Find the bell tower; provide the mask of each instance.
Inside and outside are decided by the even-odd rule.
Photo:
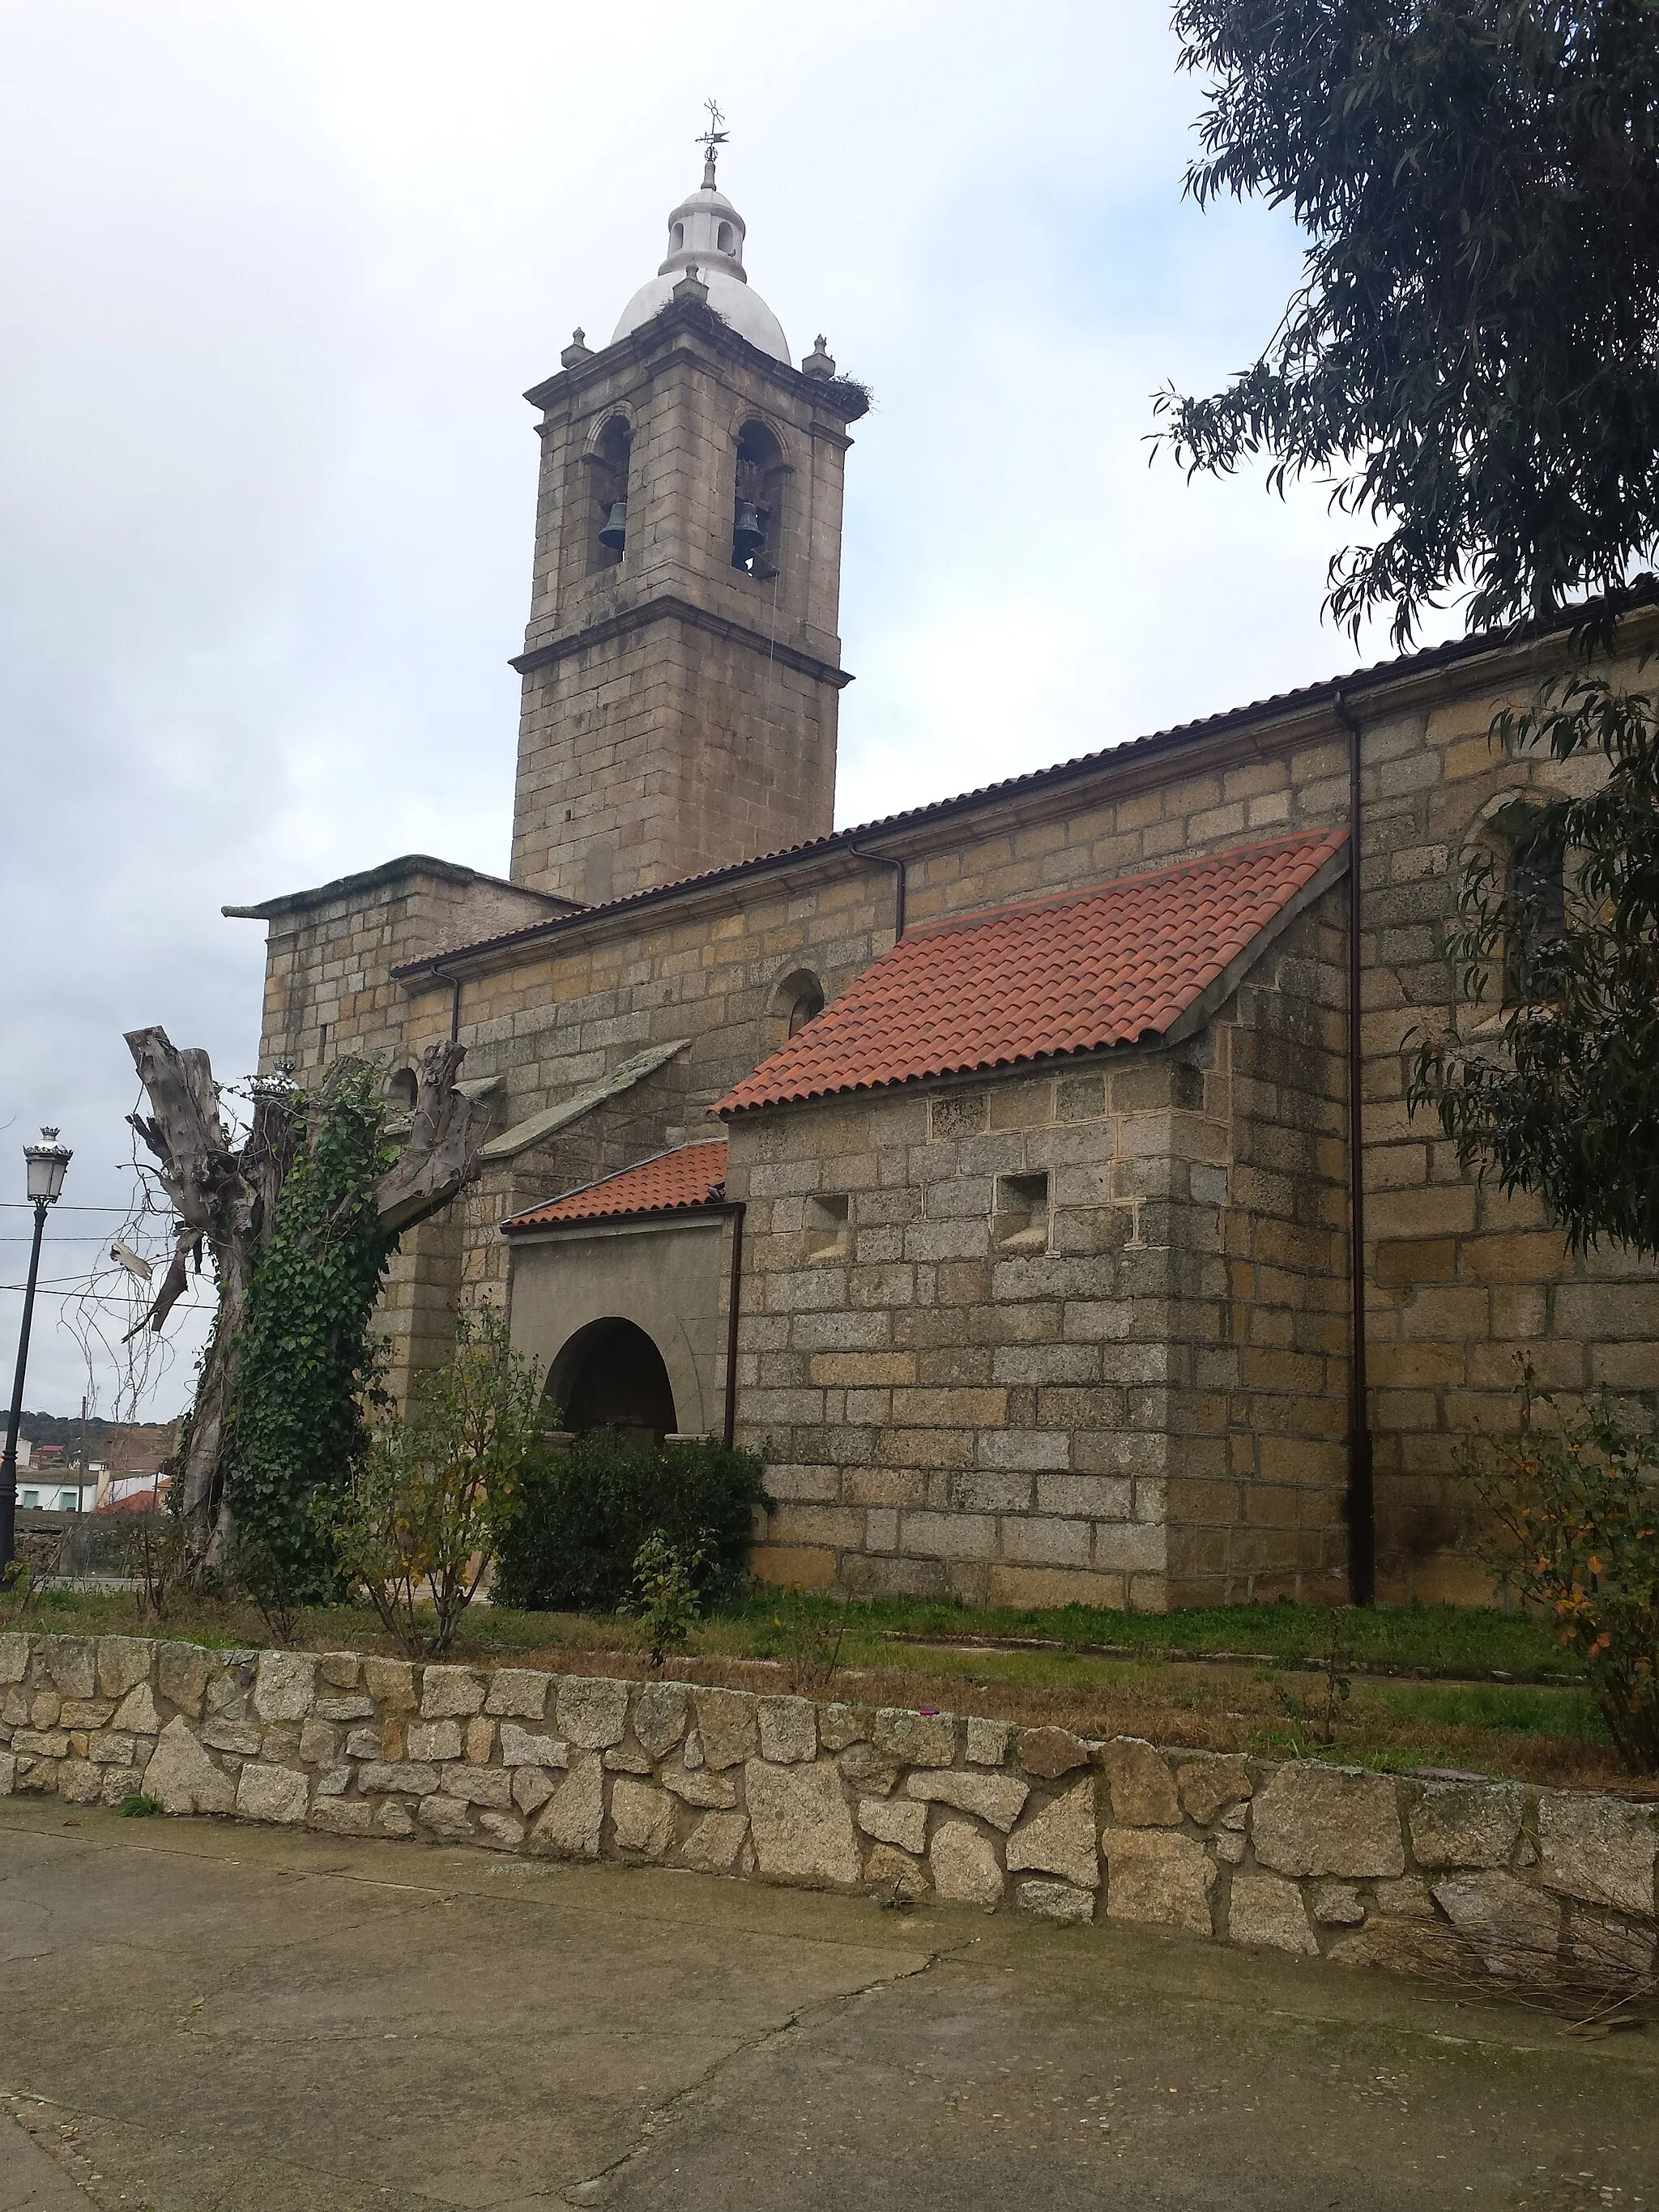
[[[846,684],[837,632],[844,458],[867,395],[837,374],[823,340],[796,369],[777,319],[748,283],[743,218],[714,180],[719,131],[711,127],[702,185],[669,215],[667,258],[627,304],[607,346],[593,351],[578,330],[557,373],[526,395],[540,411],[541,455],[532,601],[524,652],[513,663],[524,678],[511,875],[527,887],[596,903],[823,836],[832,828],[838,695]]]

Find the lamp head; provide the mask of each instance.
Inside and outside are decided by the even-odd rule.
[[[61,1194],[72,1151],[58,1141],[59,1133],[56,1127],[42,1127],[42,1142],[23,1148],[27,1169],[27,1191],[30,1200],[48,1205],[55,1203]]]

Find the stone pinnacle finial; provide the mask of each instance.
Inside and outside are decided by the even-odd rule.
[[[826,336],[821,332],[816,338],[814,351],[801,362],[801,371],[804,375],[829,379],[835,376],[836,363],[828,352]]]
[[[561,354],[561,365],[568,370],[592,357],[592,349],[586,345],[584,330],[579,326],[573,331],[572,342]]]

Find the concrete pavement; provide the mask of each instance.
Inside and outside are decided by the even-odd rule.
[[[202,1820],[131,1820],[47,1800],[0,1800],[0,2212],[369,2212],[601,2205],[618,2212],[974,2212],[1081,2208],[1503,2208],[1509,2212],[1659,2207],[1659,2030],[1584,2045],[1525,2011],[1452,2002],[1371,1972],[1230,1954],[1140,1928],[1035,1929],[966,1913],[883,1911],[871,1903],[661,1871],[496,1860],[478,1851],[333,1839]]]

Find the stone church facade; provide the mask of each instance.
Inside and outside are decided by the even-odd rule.
[[[1481,1597],[1454,1454],[1474,1425],[1503,1419],[1521,1352],[1551,1385],[1649,1393],[1659,1380],[1659,1277],[1613,1253],[1574,1258],[1537,1206],[1463,1174],[1437,1129],[1405,1108],[1410,1036],[1455,1016],[1440,940],[1465,853],[1499,842],[1523,794],[1569,771],[1491,747],[1491,715],[1565,664],[1565,631],[1460,641],[851,830],[833,829],[842,472],[866,396],[817,345],[799,367],[743,268],[744,225],[710,167],[670,219],[668,256],[599,349],[577,337],[532,392],[542,456],[510,874],[502,879],[420,854],[234,912],[268,924],[262,1063],[307,1079],[343,1053],[382,1062],[395,1111],[425,1044],[453,1034],[489,1132],[479,1181],[398,1253],[382,1316],[401,1376],[445,1355],[459,1303],[496,1298],[573,1425],[722,1436],[768,1450],[774,1507],[756,1534],[756,1571],[775,1580],[1031,1606],[1079,1601],[1146,1608],[1267,1596]],[[1644,610],[1620,637],[1632,661],[1659,633]]]

